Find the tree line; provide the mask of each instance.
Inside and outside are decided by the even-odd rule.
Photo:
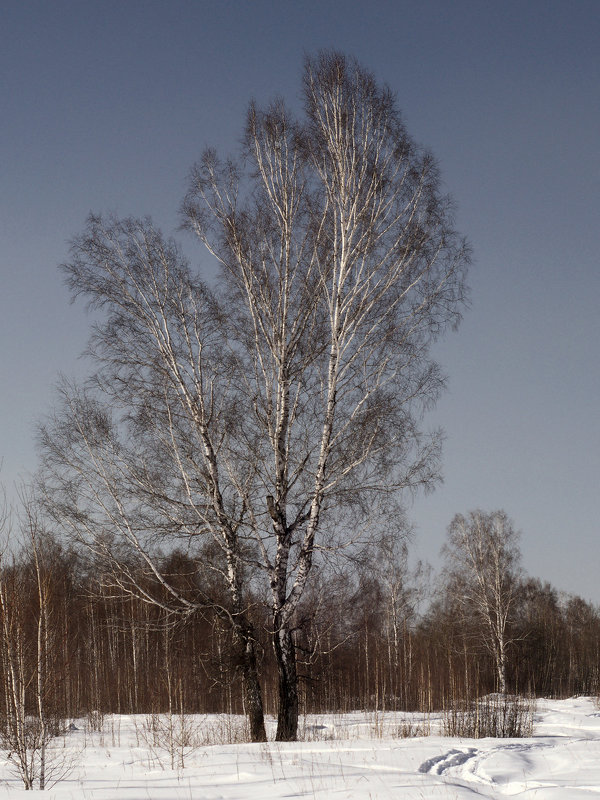
[[[462,599],[446,569],[436,576],[425,567],[409,568],[405,548],[394,556],[379,552],[350,571],[324,576],[303,599],[294,626],[301,713],[396,710],[431,712],[456,706],[500,690],[534,696],[562,697],[577,694],[598,694],[600,687],[600,608],[521,573],[515,577],[506,628],[505,686],[501,684],[485,618],[461,612]],[[18,554],[4,554],[0,571],[0,704],[4,745],[19,743],[18,725],[28,726],[28,735],[54,735],[67,720],[113,713],[247,713],[243,660],[239,656],[235,633],[214,609],[199,609],[184,619],[136,595],[114,592],[103,579],[101,564],[88,561],[33,525],[29,515],[26,543]],[[278,714],[278,666],[272,646],[268,609],[258,596],[247,609],[253,626],[261,693],[267,714]],[[165,556],[161,567],[182,593],[193,596],[204,566],[181,551]],[[138,563],[140,585],[151,579]],[[48,733],[32,725],[35,718],[43,721]]]

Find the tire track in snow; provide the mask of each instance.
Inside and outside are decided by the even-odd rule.
[[[421,773],[431,773],[441,775],[448,769],[454,767],[461,766],[477,755],[478,751],[476,748],[468,748],[467,751],[452,749],[444,754],[429,759],[421,764],[417,770]]]
[[[546,742],[512,742],[501,744],[488,750],[482,750],[472,747],[465,750],[452,749],[440,755],[431,758],[421,764],[418,771],[422,773],[438,775],[451,785],[458,788],[471,790],[481,797],[488,797],[487,792],[492,792],[489,798],[505,794],[514,795],[542,789],[551,790],[556,788],[560,785],[547,778],[541,780],[538,775],[528,775],[529,769],[533,766],[530,756],[533,752],[548,748],[552,750],[552,745]],[[514,777],[505,780],[497,775],[489,775],[486,765],[496,756],[505,753],[514,753],[522,762],[523,779],[514,781]],[[595,787],[594,791],[600,794],[600,787]]]

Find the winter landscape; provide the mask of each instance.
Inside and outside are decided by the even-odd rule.
[[[54,743],[61,761],[66,753],[71,760],[72,772],[43,795],[47,798],[89,800],[268,800],[272,798],[352,798],[358,800],[397,798],[404,800],[496,798],[511,797],[541,800],[576,800],[600,795],[600,712],[596,699],[581,697],[564,700],[538,700],[533,715],[533,734],[520,739],[469,739],[442,736],[443,716],[407,714],[367,715],[361,713],[308,717],[303,724],[303,740],[291,743],[233,744],[206,744],[170,753],[166,739],[160,736],[153,721],[143,716],[104,716],[98,730],[90,731],[90,720],[77,720],[76,729]],[[241,718],[187,717],[185,731],[198,742],[221,741],[235,734],[235,724],[242,724]],[[22,785],[2,763],[0,798],[21,797]],[[399,734],[413,733],[408,739]]]
[[[600,473],[597,176],[599,3],[595,0],[510,2],[419,0],[369,4],[306,0],[302,4],[154,2],[29,4],[4,2],[0,52],[3,164],[0,204],[0,361],[0,800],[43,791],[46,797],[84,800],[503,799],[576,800],[600,795],[600,620],[597,477]]]

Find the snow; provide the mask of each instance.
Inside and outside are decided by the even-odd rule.
[[[233,744],[205,744],[183,748],[184,768],[172,769],[170,752],[166,744],[167,721],[138,716],[104,717],[102,731],[90,731],[85,720],[75,721],[76,728],[55,743],[54,755],[74,760],[71,773],[47,792],[29,795],[48,798],[86,800],[273,800],[280,798],[314,798],[318,800],[376,800],[380,798],[467,800],[516,797],[525,800],[581,800],[600,796],[600,711],[594,698],[572,698],[568,700],[538,700],[532,737],[523,739],[470,739],[450,738],[439,735],[442,717],[411,714],[366,715],[361,713],[313,716],[304,721],[305,740],[297,743]],[[216,742],[236,733],[243,720],[215,716],[186,719],[185,735],[197,741]],[[3,760],[0,764],[0,799],[22,797],[19,782]],[[429,735],[398,739],[399,729],[429,731]]]

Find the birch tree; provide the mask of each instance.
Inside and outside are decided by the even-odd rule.
[[[295,738],[298,715],[297,680],[293,638],[294,616],[320,549],[348,548],[368,530],[393,519],[403,490],[432,486],[438,475],[439,439],[423,434],[419,423],[423,412],[435,399],[443,383],[439,370],[428,354],[431,342],[458,319],[464,297],[464,273],[469,249],[453,229],[450,201],[439,192],[439,175],[434,159],[411,141],[400,119],[392,94],[351,58],[327,52],[306,61],[303,75],[304,117],[298,121],[280,100],[262,110],[251,104],[245,130],[243,162],[222,161],[209,149],[193,170],[184,209],[185,222],[219,261],[229,315],[228,340],[241,368],[238,385],[244,396],[244,437],[230,476],[247,514],[245,521],[255,538],[270,585],[274,643],[279,670],[278,739]],[[256,466],[250,482],[237,472],[250,458]]]
[[[507,675],[508,653],[512,640],[510,636],[510,624],[513,618],[520,585],[520,554],[518,546],[519,535],[504,511],[484,512],[477,510],[465,515],[456,514],[448,529],[448,541],[444,548],[450,585],[449,589],[462,611],[465,619],[476,622],[481,642],[493,658],[499,691],[504,694],[507,690]]]
[[[66,732],[65,721],[57,714],[56,653],[57,631],[52,617],[50,597],[52,565],[46,549],[45,533],[41,528],[34,502],[23,491],[18,535],[13,537],[10,516],[5,504],[0,501],[0,643],[1,683],[4,707],[0,715],[0,744],[9,766],[21,780],[26,790],[49,788],[66,776],[73,767],[72,758],[64,748],[51,747],[52,740]],[[14,546],[19,539],[22,548],[17,557],[14,552]]]
[[[259,698],[250,610],[251,586],[266,589],[278,672],[278,740],[296,739],[298,722],[298,680],[294,636],[298,606],[320,559],[359,550],[376,531],[402,535],[404,492],[433,487],[438,478],[440,435],[423,431],[422,418],[443,387],[443,376],[429,354],[431,342],[460,320],[469,250],[454,230],[451,203],[441,192],[436,161],[412,141],[402,123],[392,94],[351,58],[329,51],[306,61],[303,76],[304,115],[297,117],[279,100],[264,109],[250,104],[240,156],[224,160],[208,149],[191,172],[182,221],[216,260],[220,274],[210,287],[196,276],[172,242],[167,242],[149,221],[90,219],[85,233],[76,239],[65,269],[70,290],[107,315],[94,330],[90,351],[98,367],[93,381],[84,391],[66,387],[60,412],[41,433],[49,488],[58,514],[65,511],[77,533],[111,565],[120,587],[140,593],[127,562],[133,553],[182,614],[191,601],[171,587],[157,560],[157,547],[184,540],[192,553],[211,552],[208,562],[229,597],[225,613],[239,636],[255,698]],[[211,603],[199,585],[199,601]]]
[[[241,526],[246,513],[242,500],[225,482],[232,451],[224,444],[238,437],[236,373],[222,336],[220,312],[208,288],[195,278],[173,242],[167,242],[149,221],[90,218],[85,232],[72,243],[72,259],[65,267],[73,293],[85,295],[91,305],[106,312],[105,322],[97,325],[90,340],[90,353],[98,367],[86,388],[62,383],[58,408],[40,429],[42,464],[40,480],[47,508],[86,546],[101,569],[103,584],[119,594],[132,595],[178,618],[209,610],[230,626],[236,639],[251,737],[255,742],[266,739],[253,629],[249,614],[249,593],[243,577],[248,566],[243,557],[248,549]],[[183,546],[198,563],[197,579],[190,591],[182,591],[165,569],[170,551]]]

